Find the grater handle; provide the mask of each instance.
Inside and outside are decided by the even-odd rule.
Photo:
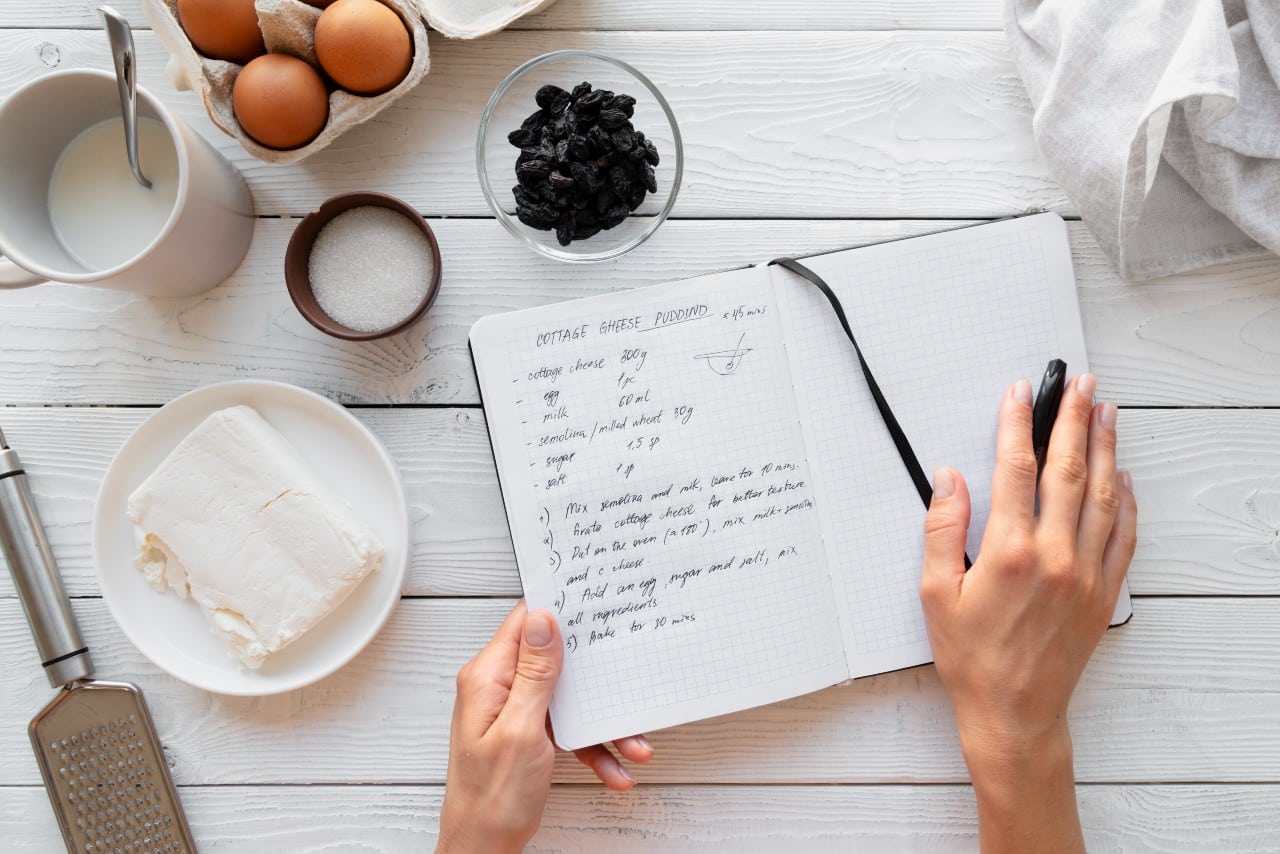
[[[28,619],[48,679],[55,688],[92,675],[92,665],[89,652],[81,637],[27,483],[26,476],[16,452],[9,447],[0,432],[0,547]]]

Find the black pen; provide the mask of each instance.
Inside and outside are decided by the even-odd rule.
[[[1064,390],[1067,366],[1062,359],[1052,359],[1047,366],[1033,408],[1033,448],[1037,464],[1037,480],[1043,470],[1051,433],[1057,416]]]

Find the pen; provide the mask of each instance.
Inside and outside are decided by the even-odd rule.
[[[1047,450],[1053,426],[1056,419],[1064,390],[1067,365],[1062,359],[1052,359],[1047,366],[1033,408],[1033,433],[1032,438],[1037,467],[1037,481],[1044,467]]]

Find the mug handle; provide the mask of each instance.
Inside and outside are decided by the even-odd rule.
[[[32,286],[45,282],[44,278],[30,273],[7,259],[0,257],[0,290],[18,289]]]

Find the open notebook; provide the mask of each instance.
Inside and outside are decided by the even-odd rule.
[[[831,307],[816,287],[778,266],[762,266],[484,318],[471,329],[471,346],[519,569],[529,605],[556,613],[566,642],[566,662],[551,711],[556,741],[569,749],[781,700],[853,678],[926,663],[932,659],[917,594],[925,509],[888,434]],[[988,511],[997,403],[1012,380],[1039,377],[1050,357],[1065,358],[1073,374],[1088,369],[1065,226],[1057,215],[1043,214],[807,258],[804,263],[826,280],[842,302],[867,360],[926,471],[946,463],[965,473],[974,502],[968,554],[976,555]],[[1130,615],[1127,590],[1116,608],[1117,623]]]

